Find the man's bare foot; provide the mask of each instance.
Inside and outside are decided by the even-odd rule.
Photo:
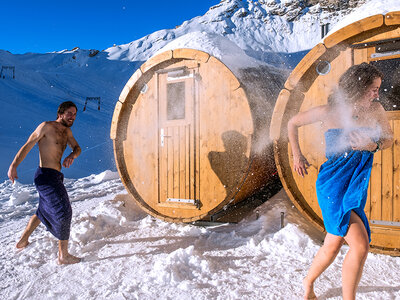
[[[19,250],[21,250],[25,248],[30,244],[28,240],[25,240],[21,239],[17,242],[16,247]]]
[[[58,264],[60,265],[67,264],[72,264],[79,263],[81,260],[81,258],[74,256],[70,254],[63,256],[59,256],[58,260]]]
[[[304,298],[305,300],[310,299],[317,299],[317,298],[314,292],[313,287],[313,283],[309,283],[306,276],[306,278],[304,278],[303,282],[304,294]]]

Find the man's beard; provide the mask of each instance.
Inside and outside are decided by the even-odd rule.
[[[64,126],[69,128],[70,127],[73,125],[73,120],[71,124],[70,122],[70,124],[65,121],[64,119],[61,119],[61,124],[64,125]]]

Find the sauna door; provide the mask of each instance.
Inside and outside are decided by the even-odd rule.
[[[387,112],[387,116],[394,134],[394,142],[391,148],[375,153],[369,188],[369,195],[366,205],[365,210],[371,224],[380,229],[382,234],[379,238],[374,238],[381,240],[382,244],[386,244],[384,232],[396,228],[397,236],[400,236],[400,167],[400,147],[399,143],[400,121],[400,40],[389,39],[388,41],[381,40],[368,43],[361,43],[355,47],[353,56],[355,63],[360,63],[365,61],[372,64],[382,71],[384,75],[381,86],[379,100]],[[400,247],[400,239],[396,238],[396,243],[391,245],[392,249]]]
[[[185,68],[166,70],[158,74],[159,132],[159,157],[158,161],[159,179],[159,204],[169,206],[186,207],[197,206],[196,184],[196,152],[196,130],[195,126],[196,114],[195,71]]]
[[[373,168],[371,174],[369,201],[367,203],[366,210],[372,224],[394,227],[400,229],[400,176],[399,172],[400,158],[399,134],[400,130],[400,40],[395,43],[392,40],[390,43],[377,46],[370,48],[369,62],[379,68],[384,74],[380,91],[380,102],[385,108],[394,136],[394,142],[392,147],[378,152],[374,156]],[[396,248],[400,246],[400,240],[397,240]]]

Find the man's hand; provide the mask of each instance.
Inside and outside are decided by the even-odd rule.
[[[19,179],[18,178],[16,167],[15,167],[12,165],[10,165],[8,172],[8,177],[12,182],[13,184],[15,179]]]
[[[71,166],[74,161],[75,158],[73,153],[72,153],[66,157],[63,162],[62,166],[68,168]]]
[[[293,167],[296,172],[301,176],[303,177],[308,174],[307,169],[310,165],[306,158],[301,154],[297,155],[294,155],[293,158]]]

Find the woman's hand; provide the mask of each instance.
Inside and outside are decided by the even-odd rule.
[[[377,147],[377,143],[373,141],[372,140],[365,132],[357,130],[355,130],[349,133],[350,143],[352,150],[356,150],[363,151],[363,150],[370,151],[374,151]]]
[[[308,174],[307,169],[310,165],[306,158],[301,153],[297,155],[293,155],[293,167],[296,172],[301,176],[303,177]]]

